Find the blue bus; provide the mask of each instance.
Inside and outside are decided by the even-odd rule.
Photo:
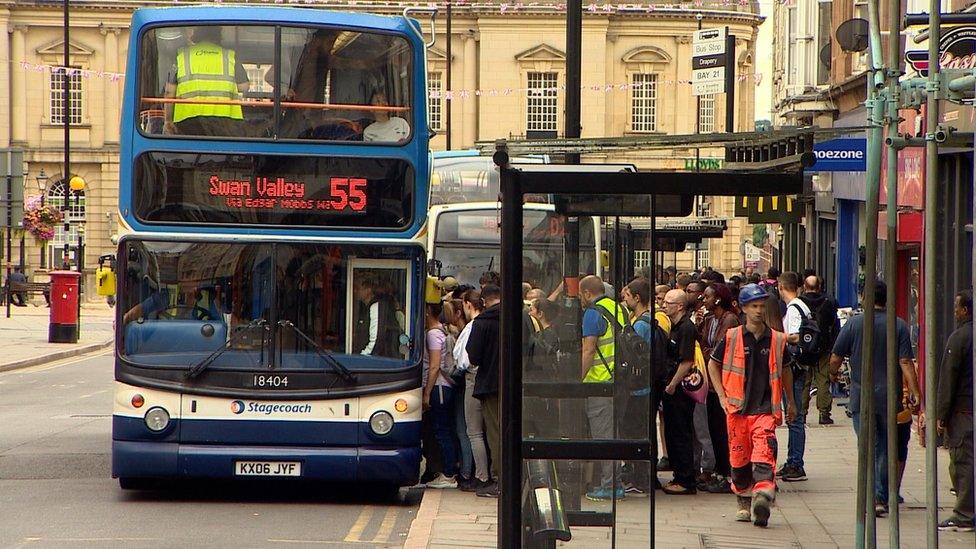
[[[426,43],[415,19],[295,8],[243,7],[195,7],[137,10],[133,17],[123,104],[121,154],[119,272],[112,473],[123,489],[145,487],[162,479],[270,477],[375,483],[391,487],[415,484],[419,471],[425,265],[423,236],[429,197],[429,133],[426,116]]]

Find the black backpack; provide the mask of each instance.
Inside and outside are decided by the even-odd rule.
[[[616,333],[613,377],[616,384],[628,393],[648,388],[651,380],[663,379],[666,373],[666,353],[667,337],[654,320],[652,324],[654,338],[654,361],[651,355],[651,345],[638,334],[631,323],[625,318],[623,325]],[[617,322],[604,307],[595,307],[606,320],[611,323]],[[600,352],[601,359],[606,363],[606,359]],[[637,321],[650,322],[646,319],[642,318]]]
[[[821,356],[831,352],[838,333],[839,322],[837,316],[838,305],[831,297],[827,297],[815,311],[811,309],[815,317],[820,332],[819,343],[819,352]]]
[[[816,312],[812,311],[808,317],[799,305],[794,304],[790,307],[795,307],[799,313],[801,318],[801,322],[798,334],[799,336],[799,341],[796,345],[796,352],[794,357],[797,363],[804,366],[812,366],[817,364],[822,354],[821,350],[822,346],[822,336],[820,327],[816,317]]]

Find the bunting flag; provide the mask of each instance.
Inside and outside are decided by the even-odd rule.
[[[739,217],[747,217],[751,224],[774,223],[787,224],[800,222],[805,214],[805,207],[793,196],[752,196],[750,197],[740,197],[736,199],[734,216]]]
[[[83,69],[53,65],[31,63],[26,61],[20,61],[19,64],[23,70],[31,72],[49,72],[52,74],[66,74],[68,77],[78,75],[86,79],[95,78],[106,78],[114,82],[121,81],[124,77],[124,73],[113,72],[98,70],[93,70]]]
[[[430,99],[461,100],[483,96],[487,97],[510,96],[516,94],[534,96],[543,96],[547,94],[565,92],[567,86],[563,86],[543,88],[491,88],[471,90],[467,89],[436,91],[430,91],[428,95]],[[65,73],[69,76],[79,75],[84,79],[99,78],[106,78],[114,82],[118,82],[124,79],[125,73],[83,69],[22,61],[18,63],[23,70],[31,72],[49,72],[53,74]],[[661,80],[654,83],[647,82],[631,83],[607,83],[595,85],[581,86],[582,91],[609,93],[614,92],[622,92],[645,87],[659,86],[690,85],[690,81],[676,80]],[[737,75],[736,80],[740,82],[754,81],[758,87],[764,77],[762,73]]]
[[[557,12],[566,12],[567,4],[563,1],[497,1],[493,2],[469,0],[413,1],[389,0],[227,0],[228,4],[320,6],[338,8],[359,8],[376,10],[413,8],[424,9],[453,7],[468,8],[485,11],[496,10],[502,14],[520,13],[525,11],[546,9]],[[591,2],[583,4],[583,12],[593,14],[616,14],[651,13],[657,11],[690,11],[706,8],[725,10],[734,7],[747,7],[753,4],[753,0],[694,0],[690,2],[678,3],[610,2]],[[765,5],[793,5],[796,0],[767,0],[754,3]],[[173,3],[195,4],[198,0],[173,0]],[[225,0],[211,0],[218,5]]]

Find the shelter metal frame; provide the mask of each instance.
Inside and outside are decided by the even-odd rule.
[[[535,167],[530,172],[510,167],[508,150],[504,143],[499,143],[493,159],[500,170],[501,206],[501,252],[502,262],[501,349],[522,349],[522,311],[521,288],[523,275],[522,206],[525,194],[645,195],[650,197],[652,273],[656,197],[671,195],[760,196],[802,193],[804,163],[796,156],[797,162],[781,165],[779,170],[686,172],[658,171],[603,173],[574,173]],[[656,444],[656,396],[652,390],[648,408],[649,426],[648,438],[640,440],[569,440],[523,439],[522,428],[523,388],[521,354],[502,351],[500,363],[501,467],[501,496],[499,502],[498,547],[522,548],[521,504],[523,460],[547,459],[614,460],[651,461],[651,479],[657,474],[652,457]],[[654,547],[654,493],[650,491],[650,545]],[[560,384],[567,387],[552,386],[548,392],[554,396],[562,390],[571,391],[574,384]],[[604,519],[600,525],[613,526],[613,516],[609,524]],[[606,215],[621,215],[607,211]]]

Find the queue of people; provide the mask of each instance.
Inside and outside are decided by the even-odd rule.
[[[596,502],[640,496],[655,488],[669,495],[691,495],[700,491],[734,494],[737,499],[736,520],[767,526],[776,493],[776,481],[799,482],[808,479],[804,461],[807,410],[814,399],[821,425],[831,425],[832,392],[842,363],[849,362],[851,382],[848,415],[853,415],[856,435],[865,436],[858,423],[861,344],[864,316],[856,315],[841,328],[836,301],[825,292],[817,273],[776,272],[733,277],[727,282],[722,274],[710,270],[693,277],[665,271],[659,285],[640,275],[621,289],[618,297],[598,275],[583,276],[578,283],[580,327],[578,382],[615,384],[614,396],[588,396],[581,407],[591,439],[642,438],[650,421],[635,421],[653,407],[659,410],[660,451],[657,470],[671,472],[671,480],[663,484],[649,474],[648,462],[595,464],[585,497]],[[481,289],[453,288],[443,305],[429,305],[427,342],[431,365],[425,378],[425,405],[442,451],[439,477],[427,473],[428,488],[456,487],[487,497],[498,497],[499,413],[498,409],[500,280],[497,273],[485,273]],[[949,340],[940,390],[938,427],[951,449],[953,485],[958,496],[953,515],[939,526],[943,529],[973,529],[971,380],[972,376],[972,293],[959,293],[955,310],[960,327]],[[557,328],[560,315],[571,314],[561,302],[562,286],[552,293],[525,284],[523,335],[526,379],[555,381],[571,347]],[[898,409],[899,482],[907,458],[912,414],[918,414],[920,394],[908,326],[899,319],[897,347],[904,398]],[[886,376],[875,376],[875,432],[869,435],[875,448],[876,515],[888,513],[885,416]],[[653,366],[643,386],[631,388],[621,376],[636,375],[628,366],[618,372],[617,365],[629,362],[628,332],[662,350],[660,373]],[[437,358],[444,349],[448,324],[459,333],[452,349],[465,374],[451,390],[437,375]],[[874,371],[885,371],[885,284],[879,280],[876,292]],[[559,404],[542,402],[526,414],[530,432],[544,429],[534,423],[560,417]],[[789,430],[785,461],[777,468],[779,455],[775,428],[785,422]],[[447,411],[444,393],[462,399],[453,416]],[[474,460],[458,456],[456,449],[467,446]],[[466,427],[453,429],[446,422],[450,415]],[[425,448],[429,472],[436,462]]]

